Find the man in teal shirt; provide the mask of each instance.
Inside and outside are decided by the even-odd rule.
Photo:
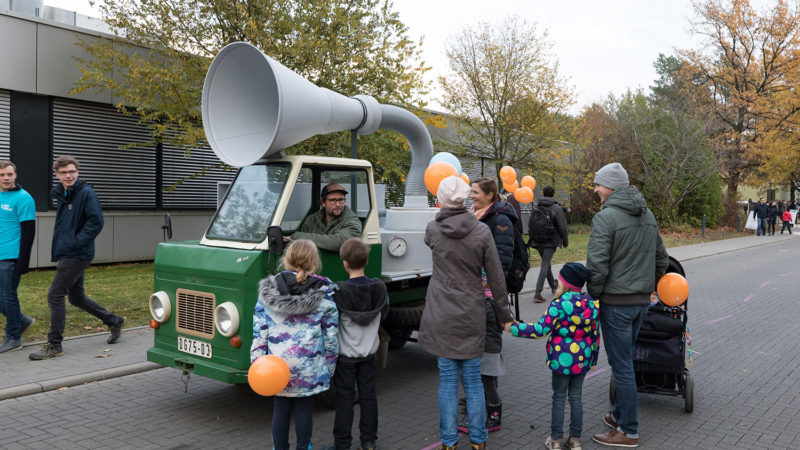
[[[22,314],[17,293],[21,275],[28,271],[29,259],[35,232],[35,205],[32,196],[17,183],[16,165],[9,161],[0,161],[0,311],[6,318],[5,336],[0,349],[0,354],[21,349],[21,335],[35,322],[33,318]]]

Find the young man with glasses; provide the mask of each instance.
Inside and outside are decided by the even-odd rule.
[[[21,336],[36,320],[21,313],[17,291],[20,281],[21,274],[27,273],[32,245],[35,233],[35,206],[33,198],[16,181],[16,167],[11,161],[0,161],[0,313],[6,317],[5,337],[0,348],[0,354],[22,349]]]
[[[319,248],[337,253],[347,239],[361,236],[362,228],[360,220],[346,205],[346,197],[348,193],[341,184],[331,183],[323,187],[321,194],[321,210],[306,217],[301,224],[298,231],[291,238],[285,237],[286,242],[295,239],[307,239],[313,241]]]
[[[104,224],[101,205],[93,188],[79,177],[79,164],[76,159],[68,156],[61,156],[54,162],[54,169],[60,183],[52,189],[51,194],[57,201],[57,210],[52,245],[52,261],[57,262],[57,270],[48,294],[48,304],[50,308],[51,321],[47,344],[43,345],[41,352],[29,354],[30,360],[43,360],[63,355],[62,343],[66,315],[65,296],[69,298],[70,303],[102,320],[110,328],[111,334],[106,343],[113,344],[119,339],[125,318],[113,314],[86,296],[84,290],[84,273],[94,257],[95,251],[94,240],[101,231]]]

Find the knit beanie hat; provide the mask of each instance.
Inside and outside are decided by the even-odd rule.
[[[469,197],[471,190],[469,186],[459,177],[453,176],[449,176],[440,182],[437,193],[437,198],[439,203],[443,208],[454,209],[464,207],[464,201]]]
[[[614,162],[606,165],[597,171],[594,179],[594,183],[608,188],[614,190],[623,188],[629,186],[628,174],[621,164]]]
[[[566,263],[561,269],[559,273],[559,279],[568,290],[580,292],[583,286],[587,282],[589,275],[589,271],[583,264],[577,263]]]

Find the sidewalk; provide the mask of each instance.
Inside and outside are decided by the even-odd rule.
[[[146,352],[153,344],[152,329],[145,327],[125,329],[121,338],[115,345],[107,345],[108,332],[65,339],[62,345],[66,355],[44,361],[30,361],[27,355],[38,350],[41,343],[27,343],[22,350],[0,355],[0,400],[19,397],[160,368],[160,365],[146,361]],[[724,240],[668,249],[669,254],[682,262],[707,256],[735,251],[760,245],[770,245],[798,237],[800,234],[788,235],[777,235],[759,237],[753,236]],[[538,268],[532,268],[527,277],[525,287],[521,293],[521,301],[530,301],[539,272]],[[560,269],[560,265],[552,267],[555,274]],[[549,295],[549,288],[544,291]]]

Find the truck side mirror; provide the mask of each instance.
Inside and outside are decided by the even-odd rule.
[[[171,218],[170,214],[165,214],[164,219],[164,224],[160,227],[163,231],[164,235],[164,240],[171,239],[173,235],[172,230]]]
[[[278,255],[282,255],[284,250],[283,232],[280,226],[270,226],[267,230],[268,243],[269,247],[269,252]]]

